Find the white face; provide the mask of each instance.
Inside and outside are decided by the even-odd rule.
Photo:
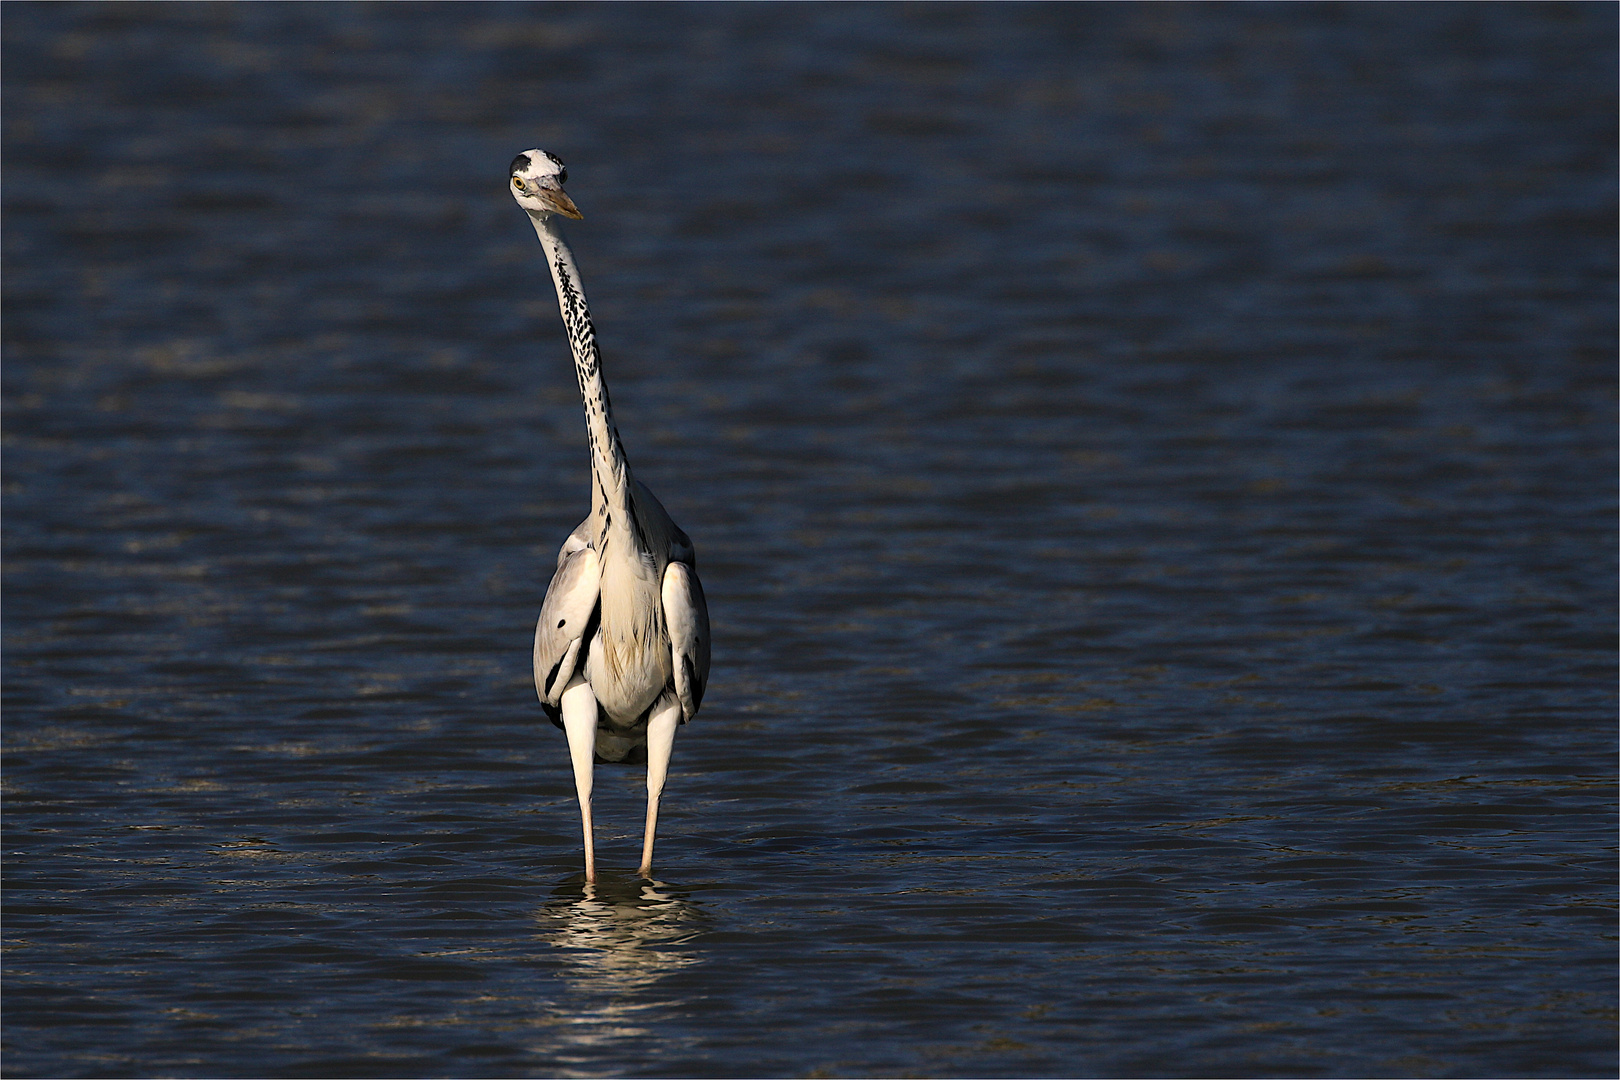
[[[510,190],[517,203],[534,217],[559,213],[571,218],[581,219],[582,215],[562,188],[567,179],[567,171],[562,161],[554,155],[540,149],[533,149],[518,155],[513,161],[510,170]]]

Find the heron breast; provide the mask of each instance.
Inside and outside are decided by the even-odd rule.
[[[585,673],[600,706],[612,725],[621,728],[633,727],[642,722],[648,708],[671,682],[673,674],[670,647],[661,628],[644,627],[623,635],[614,633],[604,620],[591,644]]]

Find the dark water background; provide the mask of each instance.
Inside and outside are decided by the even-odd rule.
[[[1018,1075],[1595,1076],[1615,1071],[1614,6],[51,6],[4,5],[5,1074],[12,1076]],[[708,705],[678,739],[654,885],[637,882],[641,772],[601,770],[597,798],[606,880],[584,890],[566,751],[531,691],[528,639],[556,547],[587,506],[583,425],[551,286],[534,235],[504,190],[507,161],[533,145],[561,154],[586,221],[570,223],[633,462],[697,542],[717,635]]]

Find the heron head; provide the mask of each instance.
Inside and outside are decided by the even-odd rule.
[[[566,167],[560,159],[547,151],[532,149],[518,155],[511,164],[510,190],[516,202],[532,216],[542,216],[557,213],[576,220],[584,217],[563,189],[567,176]]]

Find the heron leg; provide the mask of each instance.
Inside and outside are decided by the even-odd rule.
[[[654,713],[649,719],[647,731],[647,812],[642,861],[639,873],[645,877],[650,875],[660,796],[664,787],[676,729],[681,715],[680,702],[671,700],[666,707]]]
[[[595,882],[594,840],[591,808],[594,756],[598,709],[595,695],[589,684],[576,674],[561,697],[561,711],[572,763],[583,831],[586,882]]]

